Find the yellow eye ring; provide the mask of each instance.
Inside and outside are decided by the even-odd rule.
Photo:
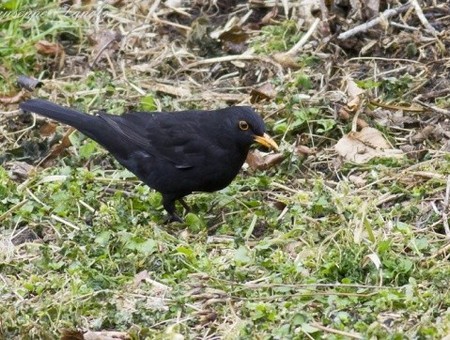
[[[249,129],[249,124],[245,121],[241,120],[240,122],[239,120],[239,128],[243,131],[245,131]]]

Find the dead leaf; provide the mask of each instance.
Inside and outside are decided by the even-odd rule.
[[[211,310],[207,309],[209,310],[202,310],[196,313],[199,318],[200,324],[205,325],[214,322],[217,318],[217,314],[215,311]]]
[[[279,53],[272,54],[272,58],[284,68],[288,68],[297,69],[299,68],[299,65],[295,57],[287,53]]]
[[[63,47],[59,44],[58,43],[54,43],[44,40],[40,40],[42,41],[38,41],[35,45],[35,47],[38,53],[43,55],[56,56],[61,55],[65,52],[64,51]]]
[[[232,54],[241,54],[246,51],[247,47],[247,41],[249,36],[248,33],[243,30],[240,26],[236,25],[219,35],[219,40],[221,41],[223,50]]]
[[[295,154],[300,156],[304,156],[304,157],[312,155],[316,153],[316,151],[304,145],[297,145],[295,149]]]
[[[264,100],[270,100],[275,98],[277,93],[276,92],[271,83],[266,83],[264,84],[258,88],[254,89],[252,89],[250,94],[251,96],[250,101],[251,103],[255,103]]]
[[[28,178],[34,169],[35,168],[31,165],[25,162],[21,161],[13,161],[6,163],[6,168],[8,168],[10,173],[10,178],[14,180],[23,180]]]
[[[273,153],[265,155],[257,150],[255,150],[248,153],[246,161],[249,166],[254,170],[265,170],[270,168],[280,163],[284,160],[284,155],[281,153]]]
[[[49,161],[50,161],[56,158],[62,154],[71,144],[70,139],[70,135],[75,129],[71,127],[68,130],[63,137],[60,143],[54,146],[49,154],[40,162],[42,166],[46,167]]]
[[[346,160],[360,164],[364,163],[375,157],[399,157],[403,156],[403,152],[400,150],[391,148],[390,144],[386,141],[380,131],[371,127],[366,127],[358,132],[352,132],[342,137],[335,146],[337,153]]]
[[[15,95],[11,97],[0,97],[0,103],[5,104],[14,104],[20,102],[23,97],[23,95],[26,93],[22,90]]]
[[[347,92],[349,99],[347,106],[350,110],[350,111],[355,112],[360,105],[361,103],[361,97],[365,92],[365,90],[361,89],[356,83],[353,79],[349,78],[348,80],[347,78]]]
[[[64,329],[62,332],[61,340],[127,340],[131,339],[128,333],[123,332],[111,331],[98,331],[94,332],[92,331],[88,331],[84,332],[79,330],[73,330]]]
[[[161,92],[177,97],[191,97],[191,92],[189,88],[180,86],[174,86],[162,83],[152,82],[149,86],[152,90],[157,92]]]
[[[367,122],[362,119],[358,118],[356,121],[356,125],[358,129],[361,129],[369,126]]]
[[[356,112],[358,108],[359,107],[361,102],[361,98],[359,96],[355,96],[357,97],[354,97],[348,102],[346,106],[349,110],[351,112]]]
[[[233,15],[228,21],[223,28],[219,28],[210,33],[209,37],[215,40],[220,40],[223,50],[231,54],[242,54],[247,48],[247,42],[249,35],[245,29],[241,25],[239,18]]]
[[[57,125],[49,120],[42,125],[40,126],[39,131],[43,137],[49,136],[55,133]]]
[[[358,132],[353,132],[349,134],[355,139],[373,148],[386,149],[390,148],[391,146],[385,139],[379,130],[371,127],[367,127]]]
[[[90,42],[94,45],[93,52],[94,57],[91,66],[95,65],[98,60],[102,57],[106,58],[105,52],[109,57],[113,55],[115,51],[119,49],[119,43],[122,39],[122,35],[118,32],[110,30],[104,30],[96,33],[89,36]]]
[[[272,20],[276,18],[278,14],[278,6],[275,6],[261,19],[260,24],[263,25],[268,25],[272,23]]]
[[[340,106],[338,110],[338,116],[341,120],[346,121],[350,119],[350,113],[346,106]]]
[[[150,277],[147,270],[144,270],[135,275],[133,282],[133,286],[136,287],[138,287],[141,282],[147,280],[145,279],[149,279]]]
[[[61,332],[61,340],[84,340],[83,333],[82,331],[77,330],[63,329]]]
[[[282,211],[286,208],[287,204],[283,202],[279,201],[275,201],[274,200],[273,205],[277,210]]]

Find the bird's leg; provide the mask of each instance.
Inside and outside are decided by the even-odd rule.
[[[175,214],[170,214],[168,215],[165,223],[169,223],[176,222],[182,223],[184,222],[178,215],[174,213]]]
[[[190,212],[190,208],[182,197],[181,199],[180,197],[179,201],[183,207],[187,212]]]
[[[183,222],[183,221],[175,212],[175,201],[177,198],[172,195],[162,194],[163,200],[163,205],[168,214],[168,217],[167,222]]]

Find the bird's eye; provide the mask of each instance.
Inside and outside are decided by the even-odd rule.
[[[241,120],[240,122],[239,120],[239,128],[243,131],[245,131],[249,129],[249,124],[245,121]]]

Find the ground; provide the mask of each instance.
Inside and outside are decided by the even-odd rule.
[[[387,2],[303,1],[148,1],[63,2],[12,0],[0,2],[0,224],[0,338],[43,339],[88,337],[148,339],[344,339],[353,338],[406,339],[440,339],[450,335],[450,233],[448,220],[450,189],[449,5],[432,1]],[[233,105],[252,105],[264,118],[269,134],[280,144],[280,153],[253,152],[234,183],[219,192],[193,194],[188,197],[189,213],[181,208],[186,223],[166,223],[160,195],[138,181],[93,141],[63,125],[20,111],[17,103],[31,97],[44,98],[91,113],[102,110],[117,114],[130,110],[169,111],[218,108]]]

